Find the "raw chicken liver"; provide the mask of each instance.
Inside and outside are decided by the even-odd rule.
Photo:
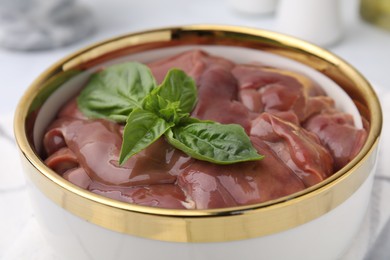
[[[147,64],[156,78],[157,82],[161,82],[170,68],[180,68],[195,79],[198,89],[198,102],[192,113],[193,117],[225,123],[241,125],[250,137],[253,145],[258,152],[265,156],[263,160],[229,165],[218,165],[194,159],[171,146],[162,138],[144,150],[129,159],[123,166],[119,166],[118,159],[122,142],[123,126],[103,119],[93,120],[88,119],[78,110],[75,98],[71,99],[59,112],[56,118],[48,128],[43,140],[46,164],[67,180],[80,187],[100,195],[128,203],[157,207],[183,209],[203,209],[229,207],[259,203],[279,198],[297,192],[320,182],[348,163],[360,150],[366,138],[366,130],[354,127],[351,116],[335,110],[333,102],[314,81],[294,72],[257,65],[237,64],[221,57],[216,57],[199,50],[192,50]]]

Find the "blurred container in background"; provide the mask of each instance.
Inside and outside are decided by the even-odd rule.
[[[245,14],[253,15],[257,15],[270,14],[274,12],[277,4],[277,0],[229,0],[228,2],[230,6],[230,7],[239,12]]]
[[[390,31],[390,0],[361,0],[360,7],[360,14],[363,19],[364,20],[379,27],[383,28],[389,31]]]
[[[344,29],[340,8],[340,0],[280,0],[276,12],[276,25],[278,31],[313,43],[324,47],[328,47],[340,41],[342,37]]]

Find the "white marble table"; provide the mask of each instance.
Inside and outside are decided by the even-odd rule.
[[[225,1],[219,0],[210,1],[204,0],[191,1],[175,0],[160,1],[156,0],[130,1],[102,1],[83,0],[95,14],[97,31],[94,35],[83,41],[73,45],[53,50],[34,52],[17,52],[0,49],[0,73],[1,77],[0,98],[0,164],[2,168],[0,175],[0,259],[52,259],[56,257],[47,247],[39,232],[39,228],[35,223],[34,217],[31,211],[13,139],[12,124],[12,118],[15,107],[23,92],[37,75],[58,59],[82,47],[105,38],[135,31],[156,27],[206,23],[219,24],[239,25],[272,30],[276,30],[274,15],[260,16],[247,16],[236,13],[229,8]],[[342,0],[343,16],[345,20],[345,34],[340,43],[328,48],[352,64],[365,75],[367,79],[373,83],[385,101],[384,106],[385,122],[390,121],[390,33],[362,22],[358,17],[356,9],[358,0]],[[390,196],[390,168],[385,162],[383,154],[390,154],[390,136],[384,134],[382,149],[378,172],[375,180],[374,193],[372,197],[371,209],[367,217],[367,222],[355,244],[354,248],[346,255],[344,259],[362,259],[367,250],[374,242],[390,214],[390,206],[386,206],[385,195]],[[390,259],[390,250],[388,255],[384,259]],[[389,126],[385,124],[389,132]]]

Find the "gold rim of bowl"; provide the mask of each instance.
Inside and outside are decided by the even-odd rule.
[[[340,58],[321,48],[300,40],[272,32],[262,30],[232,26],[208,25],[192,25],[172,28],[165,28],[134,33],[111,39],[90,46],[66,57],[43,72],[30,86],[20,101],[15,116],[14,130],[27,177],[49,198],[63,208],[87,221],[111,230],[139,237],[172,242],[214,242],[229,241],[253,238],[276,233],[301,225],[322,216],[348,199],[361,185],[367,178],[375,164],[376,151],[381,130],[382,118],[379,102],[371,86],[358,71]],[[326,180],[303,191],[275,200],[263,203],[230,208],[203,210],[181,210],[157,208],[135,205],[117,201],[97,195],[82,189],[70,183],[45,166],[29,142],[29,125],[27,121],[36,106],[44,102],[43,94],[48,88],[49,83],[64,75],[72,75],[72,71],[81,70],[117,57],[134,53],[166,47],[189,45],[206,45],[237,46],[266,51],[293,59],[312,67],[334,80],[350,95],[362,115],[369,123],[367,140],[361,151],[349,164]]]

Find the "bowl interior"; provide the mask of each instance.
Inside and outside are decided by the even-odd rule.
[[[67,81],[48,98],[39,111],[34,126],[34,145],[38,152],[40,152],[44,133],[48,125],[54,118],[60,107],[65,104],[67,100],[76,95],[87,82],[91,74],[105,66],[128,61],[137,61],[146,63],[166,57],[174,55],[184,51],[195,49],[200,49],[206,51],[211,54],[229,59],[235,62],[244,64],[253,63],[284,69],[300,73],[315,81],[323,88],[327,95],[334,99],[336,108],[341,111],[352,114],[356,128],[362,128],[362,120],[358,110],[353,101],[341,87],[331,79],[323,74],[304,64],[272,53],[240,47],[226,46],[188,45],[190,46],[182,46],[163,48],[156,50],[151,50],[129,55],[106,62],[95,66],[81,73]]]

